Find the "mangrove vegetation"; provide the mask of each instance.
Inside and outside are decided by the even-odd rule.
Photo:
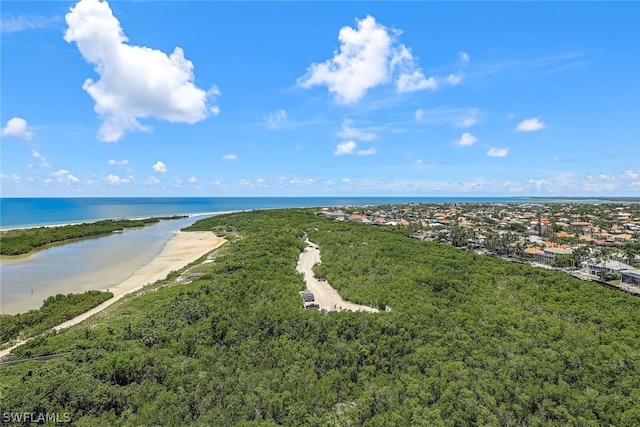
[[[0,366],[2,411],[69,413],[74,426],[140,426],[144,425],[335,426],[640,426],[640,298],[575,279],[566,274],[485,257],[434,242],[411,240],[401,229],[328,221],[303,208],[226,214],[198,221],[188,229],[236,233],[240,237],[219,250],[214,262],[203,264],[195,281],[170,285],[171,277],[125,299],[86,322],[61,332],[42,335],[13,351],[11,358],[18,359],[65,352],[70,355],[46,362],[32,361],[13,366]],[[305,233],[321,248],[322,264],[316,267],[316,275],[326,277],[346,300],[392,310],[373,313],[304,311],[299,293],[305,284],[295,269]]]
[[[130,228],[141,227],[151,224],[157,223],[162,220],[167,220],[183,218],[185,216],[172,216],[168,217],[157,217],[141,219],[108,219],[95,222],[60,226],[39,227],[22,229],[17,229],[0,232],[0,255],[17,255],[26,254],[46,245],[63,242],[75,239],[98,236],[104,235]]]
[[[30,338],[93,308],[113,297],[113,293],[93,290],[81,293],[60,294],[48,297],[43,303],[41,308],[13,315],[0,314],[0,346],[12,340]]]

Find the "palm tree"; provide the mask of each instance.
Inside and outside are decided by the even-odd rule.
[[[625,253],[625,258],[628,264],[633,264],[636,256],[637,252],[636,248],[631,244],[626,244],[623,249],[624,255]]]

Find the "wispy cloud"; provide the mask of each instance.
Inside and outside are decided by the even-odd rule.
[[[359,155],[366,155],[364,156],[370,155],[374,155],[377,153],[377,149],[372,147],[372,148],[367,149],[363,150],[358,150],[357,153]]]
[[[33,162],[28,165],[29,168],[48,168],[51,166],[44,157],[41,153],[33,149],[32,148],[32,152]]]
[[[18,184],[22,182],[22,178],[16,174],[10,174],[12,175],[4,174],[0,174],[0,181],[5,181],[9,183],[16,184]]]
[[[344,119],[341,130],[338,132],[338,136],[345,139],[356,139],[362,141],[370,141],[376,138],[376,134],[372,132],[368,132],[364,130],[355,128],[353,120],[349,119]]]
[[[557,156],[552,158],[553,162],[560,163],[572,163],[583,162],[584,160],[583,158],[577,157],[561,157]]]
[[[17,16],[10,16],[0,19],[0,32],[5,33],[11,33],[23,31],[41,29],[56,26],[62,23],[62,16],[51,16],[51,17],[36,15],[19,15]]]
[[[265,125],[269,130],[276,130],[281,128],[287,119],[287,114],[285,110],[281,109],[275,112],[270,114],[263,117]]]
[[[496,148],[492,147],[487,151],[486,155],[492,157],[497,157],[502,158],[507,157],[509,151],[508,148]]]
[[[227,154],[222,156],[222,159],[227,160],[234,160],[238,157],[234,154]]]
[[[127,159],[123,159],[119,161],[111,159],[106,163],[110,166],[124,166],[129,164],[129,162]]]
[[[575,64],[584,63],[585,52],[581,51],[574,51],[563,53],[549,55],[526,59],[517,59],[483,63],[473,62],[476,64],[473,69],[473,75],[480,76],[509,72],[522,69],[540,69],[551,70],[555,69],[560,70],[570,68]]]
[[[415,112],[415,118],[418,122],[431,125],[453,124],[454,126],[462,128],[468,128],[479,122],[481,119],[480,111],[476,108],[453,108],[444,106],[428,109],[418,108]]]

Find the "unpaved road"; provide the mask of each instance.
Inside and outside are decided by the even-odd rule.
[[[301,252],[297,266],[297,271],[304,274],[305,281],[308,289],[313,294],[315,299],[314,303],[318,304],[320,308],[329,311],[340,311],[345,310],[356,311],[377,312],[380,310],[367,306],[356,304],[343,300],[334,288],[326,281],[318,281],[313,272],[313,266],[321,262],[320,252],[316,244],[311,242],[306,238],[307,247]]]

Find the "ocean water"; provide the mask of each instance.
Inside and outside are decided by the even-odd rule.
[[[179,198],[164,198],[150,197],[148,198],[0,198],[0,229],[93,221],[116,218],[133,218],[182,214],[207,213],[257,209],[375,204],[420,203],[555,203],[563,202],[602,203],[601,199],[536,199],[528,198],[488,197],[229,197],[209,198],[201,197]]]

